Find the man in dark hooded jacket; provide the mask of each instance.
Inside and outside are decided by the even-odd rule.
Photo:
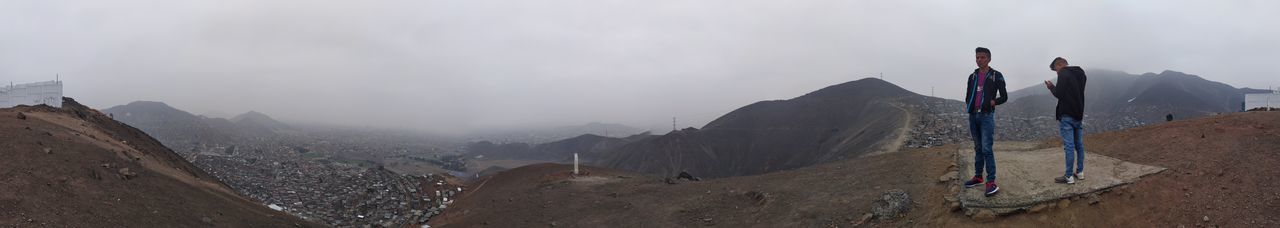
[[[1074,184],[1078,180],[1083,180],[1084,158],[1085,153],[1083,142],[1084,129],[1082,125],[1085,98],[1084,93],[1087,77],[1082,69],[1077,66],[1069,66],[1065,58],[1057,57],[1050,63],[1050,68],[1057,73],[1056,85],[1050,81],[1045,81],[1045,85],[1058,100],[1055,113],[1055,117],[1059,120],[1059,130],[1064,144],[1065,158],[1065,171],[1062,177],[1055,178],[1056,183]]]

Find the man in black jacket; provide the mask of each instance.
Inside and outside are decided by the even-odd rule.
[[[990,49],[979,47],[975,51],[975,58],[978,68],[971,73],[968,78],[966,94],[966,109],[969,114],[969,122],[971,135],[973,139],[975,152],[974,163],[975,174],[970,180],[964,183],[965,188],[972,187],[984,182],[982,176],[984,169],[987,175],[984,196],[992,196],[998,192],[999,188],[996,184],[996,166],[992,147],[995,124],[994,120],[995,106],[1005,103],[1008,95],[1005,86],[1005,82],[1002,74],[988,65],[991,59]]]
[[[1066,170],[1063,177],[1054,178],[1056,183],[1074,184],[1077,180],[1083,180],[1084,158],[1085,151],[1082,143],[1084,131],[1082,124],[1085,97],[1084,93],[1087,77],[1082,69],[1077,66],[1069,66],[1065,59],[1058,57],[1050,63],[1050,68],[1057,73],[1057,85],[1050,81],[1045,81],[1045,85],[1058,100],[1055,113],[1055,117],[1059,120],[1060,135],[1064,144]]]

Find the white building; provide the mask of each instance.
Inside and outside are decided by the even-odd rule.
[[[1255,93],[1251,94],[1245,94],[1245,110],[1250,110],[1256,108],[1263,107],[1280,108],[1280,93]]]
[[[34,105],[43,104],[54,107],[61,107],[63,94],[63,85],[60,80],[20,84],[11,84],[6,86],[0,87],[0,108],[4,108],[13,107],[19,105]]]

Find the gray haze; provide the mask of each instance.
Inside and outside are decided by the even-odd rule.
[[[788,99],[826,86],[883,73],[885,79],[921,94],[961,99],[966,75],[974,68],[972,49],[979,45],[993,49],[993,67],[1004,72],[1013,90],[1049,79],[1048,60],[1062,55],[1076,65],[1137,73],[1176,70],[1241,87],[1280,86],[1274,68],[1280,57],[1280,1],[761,1],[727,0],[665,1],[639,0],[506,1],[463,0],[453,1],[302,1],[230,0],[198,1],[112,1],[0,0],[0,80],[22,82],[50,80],[60,73],[67,95],[98,109],[140,100],[162,101],[197,114],[233,115],[254,109],[288,121],[455,132],[479,128],[615,122],[665,131],[674,115],[683,127],[697,127],[733,109],[760,100]]]

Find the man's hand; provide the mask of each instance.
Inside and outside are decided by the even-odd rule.
[[[996,102],[995,100],[991,100],[990,102],[992,107],[995,107],[996,106]]]
[[[1052,90],[1055,86],[1051,81],[1047,80],[1043,82],[1046,86],[1046,88]]]

